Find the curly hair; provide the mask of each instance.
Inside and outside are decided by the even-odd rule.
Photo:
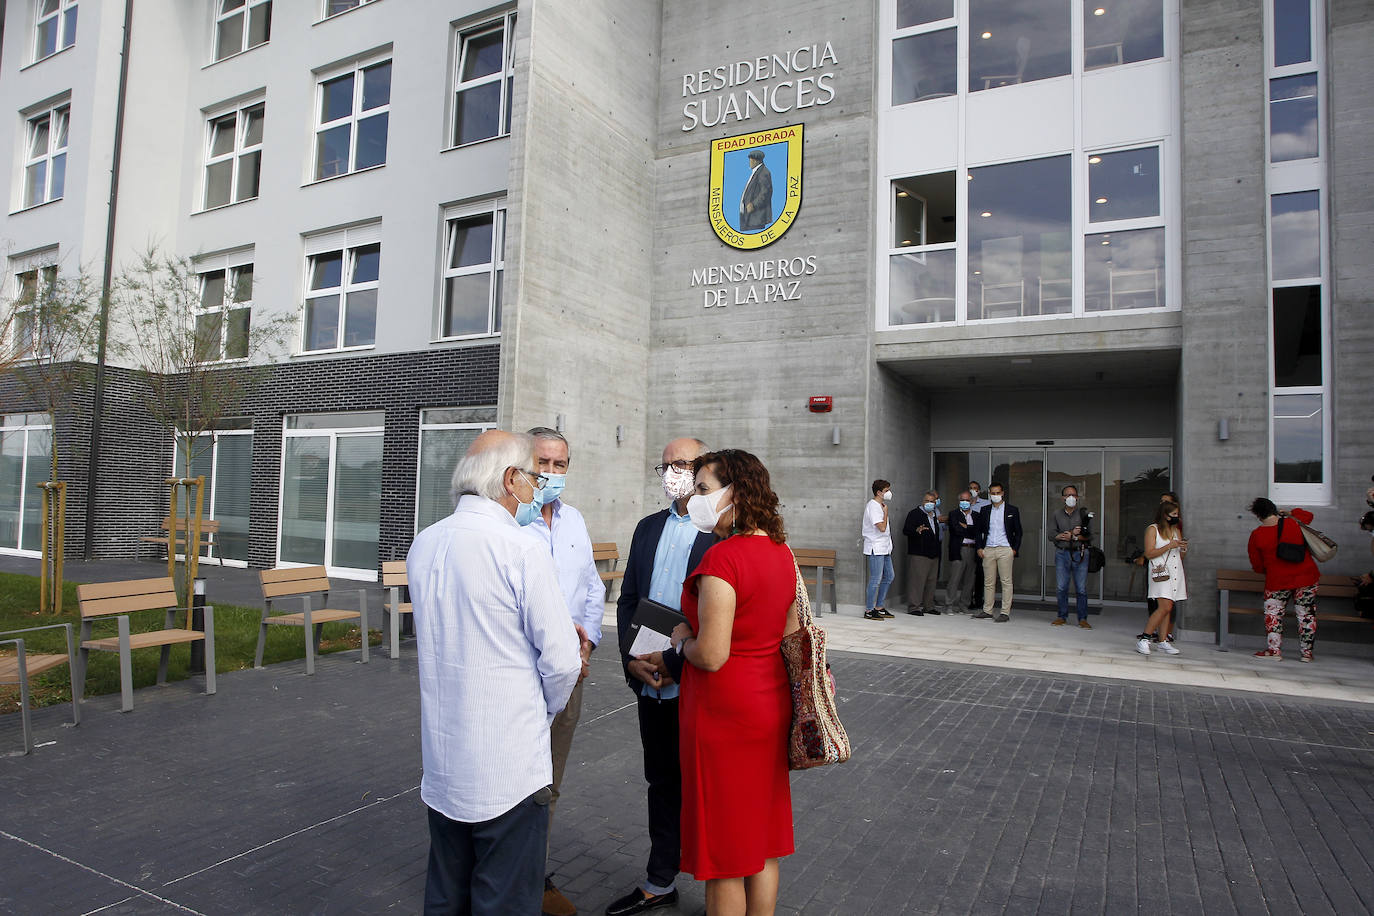
[[[781,544],[786,542],[783,520],[778,511],[779,500],[771,485],[769,472],[755,455],[738,449],[724,449],[700,455],[694,462],[694,474],[704,468],[710,467],[723,485],[732,487],[732,503],[735,513],[735,527],[740,531],[761,530],[775,543]]]

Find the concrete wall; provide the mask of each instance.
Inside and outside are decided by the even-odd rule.
[[[1183,134],[1183,197],[1184,338],[1179,387],[1181,433],[1177,451],[1191,547],[1188,560],[1189,599],[1184,605],[1183,624],[1190,628],[1214,628],[1216,607],[1215,570],[1245,565],[1245,545],[1251,525],[1243,517],[1245,504],[1268,489],[1268,403],[1265,150],[1265,87],[1261,4],[1218,0],[1182,0],[1181,79]],[[1217,441],[1217,420],[1230,419],[1230,440]]]
[[[660,3],[643,0],[591,0],[578,4],[534,0],[522,5],[517,42],[517,74],[512,140],[510,222],[507,249],[508,288],[501,346],[500,420],[503,427],[553,426],[561,413],[573,453],[567,498],[585,514],[594,541],[617,541],[624,550],[642,509],[641,486],[661,447],[645,448],[646,379],[653,266],[651,239],[656,207],[653,148],[660,20]]]

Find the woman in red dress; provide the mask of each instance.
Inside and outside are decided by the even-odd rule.
[[[685,658],[680,699],[680,750],[682,773],[681,869],[706,883],[707,910],[713,916],[754,916],[773,913],[779,886],[779,858],[795,851],[786,742],[791,718],[790,688],[780,650],[781,638],[798,627],[795,599],[795,568],[767,470],[754,455],[738,450],[722,450],[696,459],[696,491],[687,508],[696,526],[726,538],[710,548],[684,585],[682,609],[691,625],[679,625],[672,638]]]

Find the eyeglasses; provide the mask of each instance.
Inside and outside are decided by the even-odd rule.
[[[669,467],[682,471],[690,471],[693,465],[693,461],[680,459],[666,464],[660,464],[654,467],[656,474],[661,477],[665,476],[666,472]]]
[[[527,476],[531,480],[533,488],[540,491],[544,488],[548,481],[546,476],[535,471],[516,467],[515,470]]]

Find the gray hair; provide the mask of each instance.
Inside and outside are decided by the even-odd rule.
[[[452,477],[450,494],[456,504],[458,496],[471,494],[498,501],[505,497],[504,473],[510,467],[525,469],[532,463],[533,439],[529,434],[517,434],[479,451],[470,451],[458,461]]]
[[[571,450],[570,445],[567,439],[562,433],[555,429],[541,426],[537,426],[528,430],[527,434],[538,440],[557,441],[563,443],[567,450],[569,464],[571,460]]]

